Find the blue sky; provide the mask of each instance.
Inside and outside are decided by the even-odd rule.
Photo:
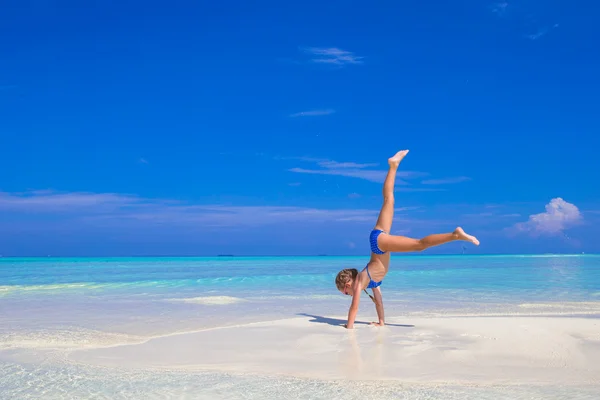
[[[597,50],[599,5],[591,2],[528,1],[386,2],[308,1],[293,3],[268,1],[174,2],[123,1],[117,2],[5,1],[0,24],[0,132],[0,255],[59,255],[368,254],[368,233],[376,221],[387,158],[404,147],[411,151],[400,167],[396,190],[396,217],[392,232],[415,237],[452,230],[458,224],[481,239],[481,247],[466,246],[468,253],[600,252],[600,171],[598,159],[600,54]],[[455,243],[426,251],[431,254],[462,252],[461,244]]]

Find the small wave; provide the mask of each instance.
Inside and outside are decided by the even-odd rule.
[[[515,255],[508,255],[504,257],[509,258],[513,257],[520,258],[567,258],[580,257],[584,257],[597,256],[593,254],[587,255],[589,254],[553,254],[549,253],[551,254],[537,254]]]
[[[483,317],[487,318],[492,317],[498,317],[502,318],[509,317],[580,317],[595,316],[599,314],[599,311],[587,310],[588,311],[576,310],[572,310],[550,311],[551,310],[542,311],[538,310],[534,311],[510,311],[512,310],[491,312],[483,310],[482,311],[468,310],[462,312],[454,310],[450,311],[423,311],[409,312],[406,314],[414,317],[431,318],[442,318]]]
[[[207,297],[181,298],[166,299],[167,301],[178,302],[190,303],[194,304],[213,305],[224,305],[238,303],[248,301],[244,299],[228,296],[209,296]]]
[[[123,344],[132,344],[141,343],[147,340],[145,337],[116,333],[105,332],[87,329],[75,328],[65,328],[61,329],[43,330],[19,332],[0,333],[0,350],[17,348],[34,349],[72,349],[93,348],[111,346]]]
[[[55,284],[25,285],[0,285],[0,296],[28,293],[47,293],[61,291],[92,290],[120,289],[143,288],[153,288],[169,286],[167,281],[167,283],[160,281],[140,281],[136,282],[112,282],[106,283],[86,282],[82,282]]]
[[[275,295],[273,296],[260,296],[252,297],[252,299],[259,300],[322,300],[341,299],[340,295],[295,295],[297,296],[291,295]]]
[[[536,309],[566,309],[575,310],[590,311],[594,310],[596,311],[600,311],[600,302],[558,302],[554,303],[527,303],[519,304],[519,308]]]
[[[16,293],[20,292],[43,291],[54,291],[58,290],[79,289],[87,289],[94,288],[102,286],[100,285],[88,283],[67,283],[65,284],[58,284],[36,285],[12,285],[0,286],[0,295]]]

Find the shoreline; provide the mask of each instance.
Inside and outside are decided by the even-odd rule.
[[[240,328],[280,323],[311,318],[308,322],[342,328],[346,320],[346,315],[340,315],[329,317],[299,313],[288,317],[266,318],[248,322],[235,322],[230,324],[187,329],[173,332],[147,335],[122,331],[117,332],[100,328],[99,329],[83,328],[82,329],[107,335],[124,337],[131,340],[108,344],[89,344],[85,346],[77,345],[65,346],[67,345],[55,346],[48,345],[42,346],[24,346],[14,345],[10,347],[0,348],[0,356],[3,351],[40,349],[41,350],[62,351],[66,352],[113,348],[123,346],[133,346],[142,345],[154,340],[186,335],[190,335],[229,329]],[[408,314],[394,316],[387,321],[384,328],[409,327],[401,321],[407,322],[412,319],[416,319],[426,321],[430,320],[477,319],[569,319],[598,320],[600,333],[600,311],[570,311],[563,313],[513,313],[509,312],[487,313],[446,313],[424,312],[412,312]],[[369,323],[358,318],[355,322],[359,329],[368,327]],[[345,332],[356,332],[356,329]],[[56,329],[61,332],[66,329]],[[389,322],[393,320],[399,322]]]

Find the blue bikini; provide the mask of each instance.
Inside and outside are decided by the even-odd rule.
[[[376,254],[385,254],[386,252],[380,249],[377,243],[378,236],[382,233],[387,233],[379,229],[375,229],[371,231],[370,238],[370,243],[371,251]],[[381,285],[382,281],[376,282],[372,280],[368,269],[368,265],[367,263],[366,270],[370,280],[367,288],[375,288]]]
[[[371,231],[370,238],[370,243],[371,251],[376,254],[385,254],[385,252],[380,249],[377,243],[378,236],[382,233],[387,233],[381,230],[375,229]]]
[[[371,288],[372,289],[377,287],[381,285],[382,283],[382,281],[377,282],[373,281],[370,275],[368,268],[368,264],[367,263],[366,270],[370,280],[368,285],[367,288]]]

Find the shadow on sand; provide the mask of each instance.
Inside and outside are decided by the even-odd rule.
[[[304,316],[312,318],[309,322],[327,324],[335,326],[343,326],[347,322],[346,320],[331,318],[303,313],[299,313],[296,315]],[[402,327],[409,328],[414,327],[414,325],[410,325],[396,324],[386,323],[386,326],[398,327]],[[358,321],[355,321],[355,324],[360,324],[367,325],[370,323]]]

